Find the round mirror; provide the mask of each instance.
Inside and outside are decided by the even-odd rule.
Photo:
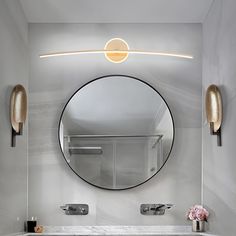
[[[119,75],[107,76],[96,79],[88,83],[76,91],[71,97],[64,108],[61,116],[59,128],[59,139],[62,152],[67,163],[74,172],[85,181],[95,186],[106,189],[115,190],[128,189],[139,185],[145,182],[155,175],[163,166],[166,162],[173,146],[174,132],[173,118],[167,104],[162,97],[153,87],[142,81],[134,77]]]

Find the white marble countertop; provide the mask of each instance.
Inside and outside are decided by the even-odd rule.
[[[196,233],[191,231],[191,226],[44,226],[44,230],[43,233],[27,233],[23,236],[36,235],[153,235],[177,235],[181,236],[186,235],[212,236],[217,236],[205,233]]]

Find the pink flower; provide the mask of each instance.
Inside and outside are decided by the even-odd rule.
[[[188,217],[190,220],[195,220],[196,219],[196,215],[194,211],[190,210]]]
[[[207,219],[209,215],[208,211],[200,205],[193,205],[195,206],[191,207],[187,213],[187,218],[190,220],[203,220],[207,221]]]
[[[206,216],[204,210],[202,209],[200,209],[196,211],[196,218],[199,220],[205,220]]]

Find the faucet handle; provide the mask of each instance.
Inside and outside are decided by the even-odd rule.
[[[64,210],[66,215],[87,215],[89,210],[89,208],[87,204],[66,204],[62,206],[59,207],[63,210]]]
[[[168,209],[169,209],[174,205],[172,204],[141,204],[140,209],[140,213],[144,215],[161,215],[165,214],[165,210]]]

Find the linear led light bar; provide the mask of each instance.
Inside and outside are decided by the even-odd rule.
[[[130,54],[151,55],[173,57],[181,58],[186,59],[191,59],[195,58],[191,55],[173,53],[159,52],[152,51],[134,50],[130,50],[128,44],[122,39],[118,38],[114,38],[114,39],[109,40],[106,44],[104,49],[100,50],[88,50],[60,52],[49,53],[45,54],[42,54],[38,57],[43,58],[57,57],[64,56],[82,55],[85,54],[104,54],[108,60],[114,63],[120,63],[126,60],[129,54]]]

